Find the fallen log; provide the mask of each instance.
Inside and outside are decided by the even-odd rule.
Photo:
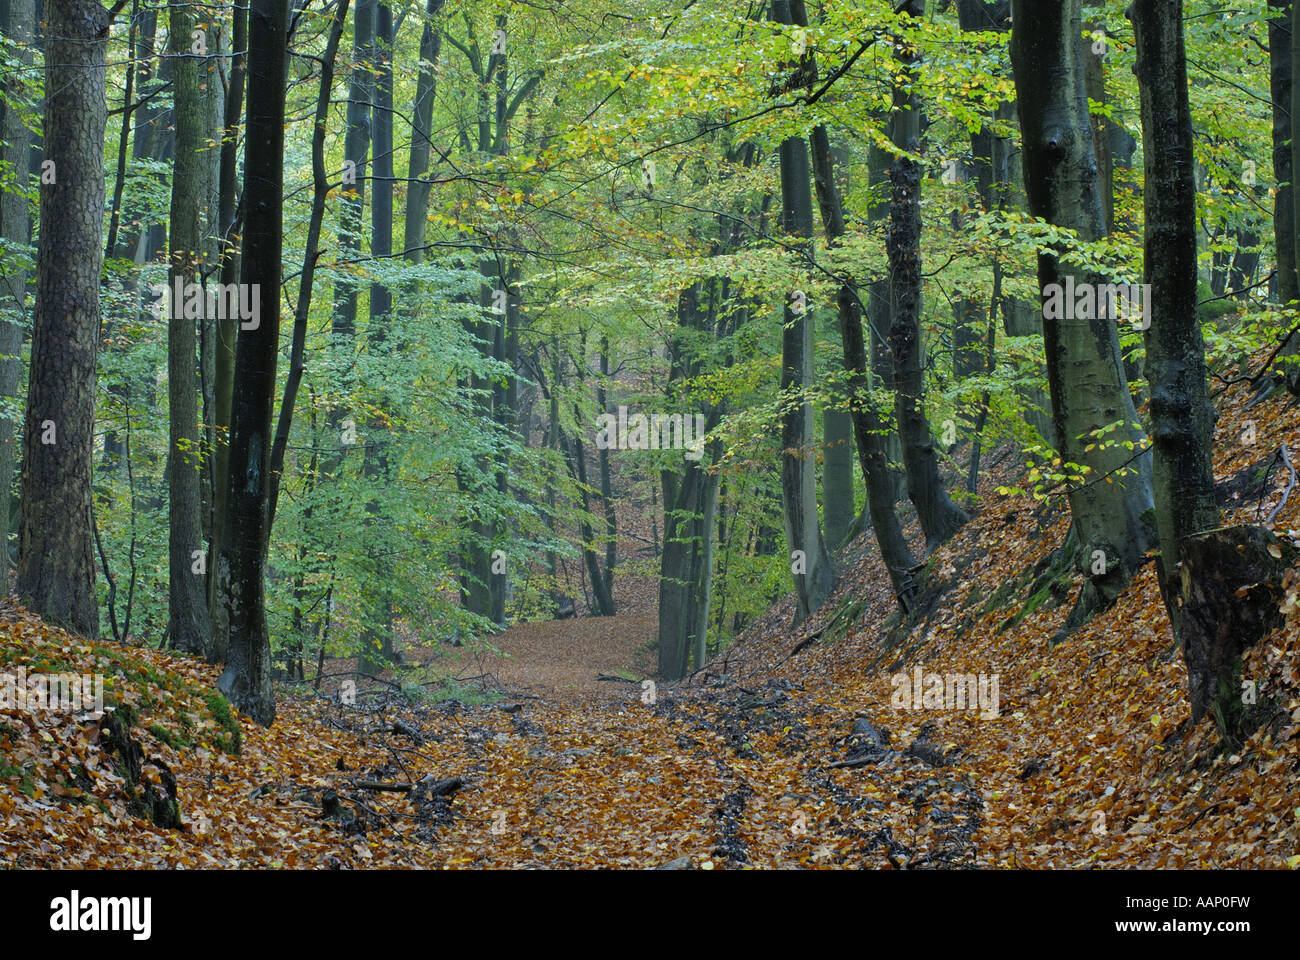
[[[389,792],[412,793],[425,798],[450,795],[465,786],[463,779],[457,776],[440,780],[435,779],[431,775],[422,780],[414,782],[384,781],[367,779],[353,781],[352,785],[356,788],[378,792]]]

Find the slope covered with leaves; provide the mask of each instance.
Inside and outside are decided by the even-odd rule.
[[[1060,645],[1050,644],[1078,585],[1062,582],[1029,597],[1029,576],[1066,534],[1067,514],[1024,497],[998,497],[992,488],[1015,478],[1017,458],[1004,450],[974,521],[929,560],[926,617],[902,630],[868,532],[843,555],[838,590],[820,616],[791,634],[788,597],[705,670],[684,683],[651,691],[636,682],[557,682],[561,643],[599,642],[589,664],[635,664],[649,631],[639,618],[626,639],[585,620],[532,626],[519,639],[519,664],[498,676],[507,699],[433,701],[394,689],[360,697],[357,705],[282,689],[278,722],[270,731],[234,717],[215,691],[216,669],[145,647],[86,642],[44,625],[13,604],[0,608],[0,671],[103,673],[108,703],[128,721],[144,755],[139,785],[132,783],[98,722],[84,715],[0,710],[0,867],[648,867],[1295,867],[1300,861],[1300,616],[1293,604],[1286,626],[1249,652],[1243,673],[1258,689],[1262,724],[1243,744],[1222,747],[1211,718],[1190,726],[1182,655],[1174,648],[1150,563],[1116,605]],[[1277,451],[1300,447],[1300,408],[1283,397],[1249,408],[1245,391],[1223,397],[1216,446],[1227,520],[1257,522],[1279,504],[1291,478]],[[892,676],[914,670],[999,676],[999,714],[894,708]],[[183,822],[167,830],[143,817],[137,793],[166,784],[174,776]],[[1292,493],[1273,521],[1282,536],[1300,531],[1300,494]]]

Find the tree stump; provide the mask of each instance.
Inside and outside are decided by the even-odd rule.
[[[1187,668],[1193,724],[1217,702],[1222,719],[1239,712],[1238,670],[1242,653],[1282,623],[1283,573],[1296,559],[1296,549],[1261,526],[1240,525],[1207,531],[1186,538],[1181,542],[1180,599],[1184,655]]]
[[[166,763],[159,759],[147,757],[139,743],[130,736],[130,717],[118,709],[106,713],[101,720],[101,743],[107,753],[117,753],[120,759],[119,769],[125,781],[129,808],[135,816],[151,820],[155,825],[168,829],[178,829],[182,826],[175,778]],[[157,783],[142,774],[148,764],[158,769]]]

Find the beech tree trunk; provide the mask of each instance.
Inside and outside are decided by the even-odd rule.
[[[1272,163],[1275,182],[1273,223],[1276,254],[1277,292],[1279,302],[1285,305],[1300,298],[1300,283],[1297,278],[1296,260],[1295,193],[1292,182],[1293,154],[1291,142],[1292,64],[1291,54],[1293,18],[1293,0],[1269,0],[1270,12],[1274,14],[1268,21],[1268,37],[1270,72],[1270,96],[1272,103]]]
[[[1281,586],[1285,570],[1296,561],[1297,552],[1287,540],[1279,540],[1263,527],[1242,525],[1206,531],[1180,541],[1181,566],[1176,586],[1185,661],[1188,669],[1189,695],[1193,724],[1211,709],[1222,733],[1231,736],[1242,707],[1241,658],[1243,653],[1283,622],[1279,609],[1285,593]]]
[[[47,621],[92,639],[98,632],[91,503],[94,414],[105,194],[103,146],[106,123],[105,69],[109,23],[106,11],[94,0],[48,0],[44,9],[46,27],[45,90],[53,93],[45,101],[37,291],[23,447],[22,495],[17,595],[27,607]]]
[[[891,273],[890,294],[892,313],[889,336],[894,372],[895,409],[910,497],[915,507],[930,551],[962,527],[970,517],[950,499],[939,472],[938,461],[924,407],[924,345],[920,327],[921,305],[921,256],[920,163],[900,153],[891,160],[889,174],[891,187],[890,218],[886,244]],[[915,153],[920,150],[920,108],[910,87],[915,78],[915,51],[900,50],[895,54],[902,68],[903,79],[894,89],[895,114],[891,139],[899,149]],[[923,4],[916,0],[905,9],[913,18],[923,15]]]
[[[1043,328],[1055,433],[1063,460],[1091,467],[1086,482],[1071,488],[1069,497],[1074,524],[1075,564],[1088,578],[1067,630],[1115,600],[1154,543],[1149,453],[1141,453],[1147,439],[1138,422],[1121,363],[1116,320],[1101,312],[1087,319],[1069,319],[1044,310]],[[1023,142],[1025,183],[1030,212],[1050,223],[1075,230],[1084,241],[1097,240],[1105,234],[1105,218],[1080,54],[1081,18],[1079,0],[1049,3],[1014,2],[1011,50]],[[1053,248],[1038,253],[1038,279],[1044,298],[1050,284],[1105,284],[1109,280],[1062,261]],[[1125,424],[1100,438],[1092,434],[1118,421]]]
[[[1152,295],[1151,327],[1146,332],[1146,365],[1150,385],[1156,517],[1160,545],[1161,590],[1187,665],[1193,722],[1213,704],[1221,728],[1227,733],[1240,702],[1238,682],[1240,654],[1280,622],[1281,576],[1293,551],[1262,528],[1243,526],[1220,530],[1212,463],[1214,412],[1208,391],[1203,339],[1197,315],[1196,187],[1193,158],[1193,128],[1188,94],[1182,0],[1134,0],[1128,14],[1134,25],[1137,75],[1141,100],[1145,173],[1145,273]]]
[[[373,33],[375,0],[357,0],[354,9],[352,64],[346,119],[338,241],[340,261],[355,261],[360,255],[364,200],[366,191],[367,161],[370,146],[371,106],[374,84],[370,59]],[[349,341],[354,337],[358,303],[357,281],[341,274],[335,281],[335,299],[331,328],[336,341]]]
[[[663,680],[681,679],[693,665],[702,667],[706,653],[713,566],[713,550],[720,477],[708,467],[720,453],[718,443],[707,445],[704,456],[694,461],[683,456],[677,469],[660,471],[664,513],[664,540],[660,557],[658,647],[658,673]],[[703,370],[696,344],[711,342],[727,334],[732,327],[724,321],[721,328],[715,326],[718,311],[704,309],[700,303],[702,283],[682,289],[677,300],[678,331],[670,346],[670,385],[698,376]],[[705,434],[717,427],[723,412],[721,407],[708,407],[704,413]],[[711,297],[717,297],[721,282],[715,279],[708,282]],[[694,415],[683,409],[683,417]]]
[[[855,286],[846,283],[837,291],[836,305],[850,404],[849,412],[855,437],[859,463],[866,488],[867,506],[875,536],[900,604],[906,611],[916,590],[911,571],[916,564],[895,511],[895,479],[889,465],[888,449],[891,432],[871,397],[870,365],[863,321],[862,301]],[[828,246],[833,246],[845,233],[842,198],[835,180],[826,130],[820,125],[813,130],[810,140],[817,197]]]
[[[1144,204],[1144,275],[1151,288],[1151,325],[1145,333],[1147,378],[1150,383],[1155,514],[1160,544],[1160,568],[1170,615],[1178,633],[1178,606],[1172,594],[1178,573],[1180,543],[1188,536],[1218,526],[1219,514],[1214,488],[1212,445],[1215,413],[1209,396],[1203,338],[1197,315],[1197,231],[1192,121],[1188,97],[1181,0],[1135,0],[1128,13],[1135,30],[1137,74],[1142,112],[1145,175]]]
[[[781,400],[781,453],[783,514],[797,601],[796,623],[805,619],[822,606],[834,587],[834,573],[821,531],[817,505],[816,473],[812,458],[815,433],[812,406],[804,393],[812,381],[812,324],[807,297],[800,292],[792,292],[785,302],[782,347]],[[812,224],[811,175],[807,143],[801,137],[789,137],[780,144],[780,170],[782,197],[782,229],[800,249],[811,253]],[[791,25],[792,21],[788,0],[772,0],[772,21]]]
[[[201,516],[199,437],[197,413],[199,386],[196,363],[196,318],[187,316],[186,303],[191,287],[198,287],[204,263],[200,210],[205,206],[203,192],[204,179],[207,103],[200,87],[203,61],[192,53],[192,33],[199,19],[189,2],[173,2],[169,7],[169,57],[172,63],[175,144],[169,222],[168,326],[169,492],[169,634],[172,647],[198,655],[206,655],[210,641],[206,580],[206,555]]]
[[[271,686],[271,659],[265,607],[265,593],[270,449],[279,337],[279,308],[282,255],[283,160],[287,53],[287,2],[283,0],[251,0],[248,61],[249,84],[245,160],[245,214],[240,283],[257,287],[260,313],[257,327],[239,330],[235,362],[235,381],[239,386],[232,409],[228,512],[217,576],[229,584],[222,592],[228,604],[225,618],[230,630],[228,663],[219,680],[219,687],[237,709],[267,727],[275,720],[275,706]]]
[[[371,58],[374,66],[373,107],[370,127],[372,193],[370,245],[372,258],[381,269],[392,254],[394,194],[393,135],[393,56],[394,28],[391,8],[381,1],[374,6],[374,31]],[[363,632],[358,667],[363,674],[372,675],[393,658],[392,618],[394,605],[387,586],[391,581],[388,551],[369,537],[368,556],[378,576],[380,587],[371,595],[367,629]],[[363,473],[372,486],[388,485],[388,428],[378,420],[370,420],[363,451]],[[368,351],[379,352],[387,340],[392,302],[391,289],[382,281],[371,281],[369,295]],[[382,506],[376,497],[366,502],[367,527],[372,529],[376,520],[382,521]]]
[[[216,439],[213,452],[213,497],[209,559],[208,598],[211,620],[209,663],[224,663],[227,655],[228,625],[224,619],[227,605],[218,595],[219,578],[214,573],[222,550],[222,537],[227,517],[229,481],[229,431],[233,401],[235,349],[239,320],[229,318],[215,321],[213,349],[214,353],[213,420]],[[237,4],[232,9],[231,63],[225,102],[218,189],[221,242],[220,282],[229,289],[239,281],[239,256],[236,238],[238,202],[238,142],[244,103],[248,33],[247,9]]]
[[[1290,29],[1290,68],[1288,77],[1290,118],[1289,126],[1291,172],[1300,169],[1300,145],[1296,141],[1295,132],[1297,125],[1294,119],[1300,106],[1300,84],[1294,83],[1294,78],[1300,74],[1300,30],[1295,30],[1295,11],[1291,8],[1287,22]],[[1300,241],[1300,191],[1292,184],[1289,190],[1291,201],[1291,244],[1287,264],[1300,280],[1300,257],[1295,248]],[[1291,393],[1300,395],[1300,332],[1291,334],[1282,355],[1293,360],[1285,369],[1285,381]],[[1291,291],[1293,297],[1300,297],[1300,286]],[[1279,271],[1283,267],[1282,257],[1279,252]]]
[[[408,168],[407,196],[404,223],[404,249],[407,259],[414,264],[424,260],[423,249],[431,185],[426,179],[430,163],[432,114],[436,89],[436,66],[440,52],[442,33],[432,23],[443,7],[445,0],[427,0],[424,25],[419,48],[420,64],[412,113],[412,129]]]

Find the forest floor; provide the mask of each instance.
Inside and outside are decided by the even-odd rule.
[[[518,626],[494,640],[510,659],[480,656],[457,665],[495,693],[479,698],[431,700],[400,680],[364,689],[353,707],[302,688],[279,689],[277,722],[270,731],[233,717],[213,691],[216,669],[151,648],[81,640],[46,626],[15,605],[0,606],[0,670],[100,672],[111,680],[108,702],[125,705],[144,758],[141,783],[176,783],[182,827],[167,830],[135,815],[128,785],[99,724],[84,716],[0,709],[0,867],[669,867],[707,869],[771,867],[941,868],[946,867],[1296,867],[1300,862],[1300,620],[1293,579],[1289,622],[1247,654],[1243,675],[1256,683],[1263,723],[1244,743],[1224,747],[1210,718],[1190,724],[1183,660],[1174,648],[1150,563],[1116,604],[1062,643],[1050,644],[1078,586],[1029,597],[1027,575],[1065,537],[1066,512],[992,490],[1019,474],[1019,457],[1002,450],[975,519],[928,561],[929,615],[901,627],[869,531],[842,553],[836,594],[817,617],[793,630],[787,597],[705,669],[685,682],[645,689],[655,622],[647,613]],[[1300,449],[1300,404],[1279,394],[1250,409],[1240,389],[1223,397],[1216,445],[1226,522],[1257,522],[1283,500],[1289,477],[1277,451]],[[998,676],[999,713],[895,708],[891,676],[916,669]],[[1273,524],[1278,533],[1300,539],[1300,492],[1292,492]],[[406,651],[411,662],[449,655],[441,648]]]

